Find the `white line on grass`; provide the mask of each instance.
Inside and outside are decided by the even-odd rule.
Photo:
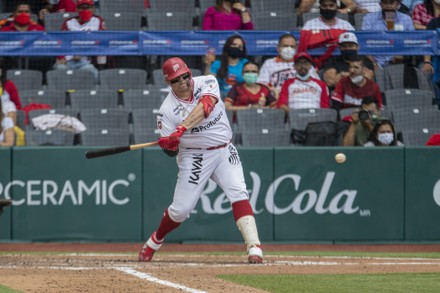
[[[123,268],[114,268],[116,269],[123,272],[128,274],[139,278],[145,280],[152,282],[158,283],[158,284],[178,289],[182,290],[186,292],[197,293],[205,293],[207,292],[196,289],[191,288],[171,282],[159,279],[148,274],[140,272],[131,268],[127,267]]]

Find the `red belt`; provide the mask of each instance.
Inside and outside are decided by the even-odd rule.
[[[185,149],[200,150],[213,150],[223,148],[229,145],[229,143],[226,143],[224,144],[212,147],[204,148],[187,148]]]

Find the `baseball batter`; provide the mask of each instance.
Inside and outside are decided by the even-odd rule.
[[[167,155],[176,156],[179,170],[173,201],[165,211],[158,229],[152,234],[139,253],[139,261],[151,261],[155,252],[160,248],[166,235],[177,227],[189,217],[190,213],[195,207],[209,179],[213,180],[222,188],[232,205],[232,209],[235,220],[247,246],[248,259],[250,263],[262,263],[263,257],[255,221],[244,179],[243,171],[237,150],[231,142],[232,132],[226,115],[224,103],[220,98],[219,86],[215,77],[210,75],[206,76],[194,77],[184,61],[176,57],[165,60],[162,68],[165,79],[172,89],[161,106],[157,119],[157,125],[162,137],[157,141]]]

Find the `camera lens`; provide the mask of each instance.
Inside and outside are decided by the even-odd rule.
[[[370,114],[369,112],[365,110],[360,110],[358,114],[359,120],[364,121],[366,121],[370,119]]]

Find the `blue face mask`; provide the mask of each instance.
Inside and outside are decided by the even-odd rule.
[[[258,78],[258,74],[257,73],[247,72],[249,73],[244,73],[243,76],[245,83],[250,84],[252,84],[256,83],[256,82]]]

